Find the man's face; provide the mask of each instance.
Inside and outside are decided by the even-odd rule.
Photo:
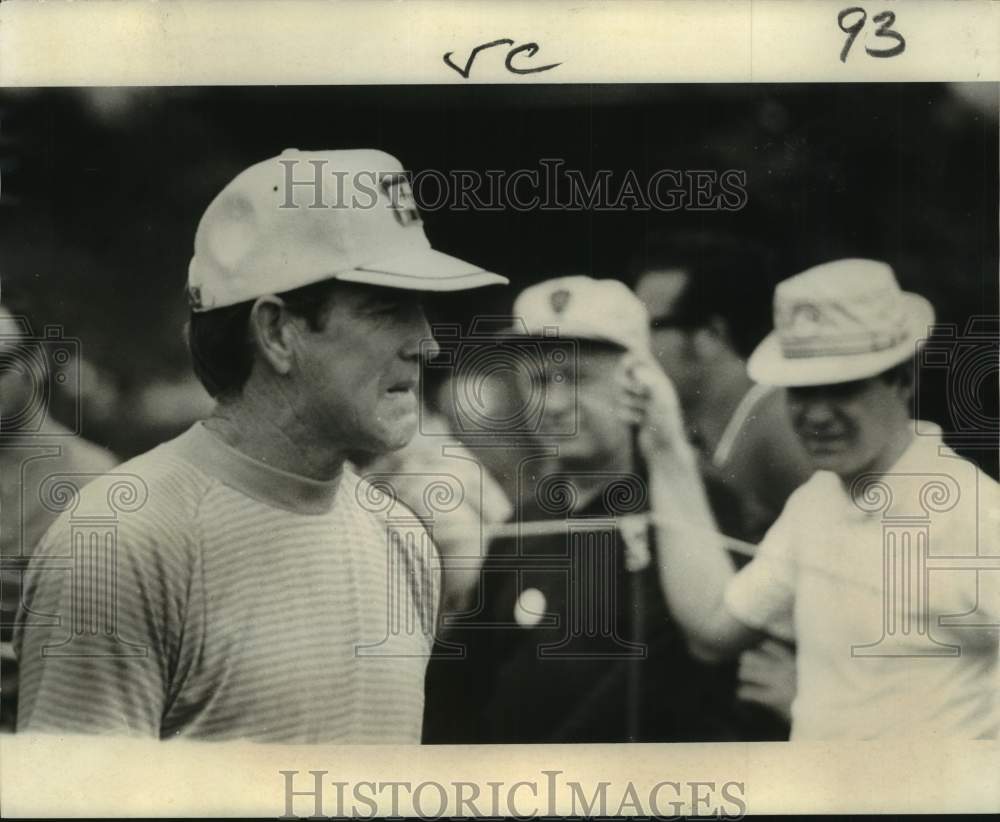
[[[832,385],[788,388],[786,394],[791,424],[817,469],[833,471],[848,481],[863,472],[887,470],[900,427],[909,419],[909,387],[899,382],[889,382],[879,377]]]
[[[422,340],[429,341],[431,334],[418,293],[347,283],[338,283],[324,326],[316,332],[303,320],[295,319],[301,332],[296,375],[299,408],[304,424],[333,445],[363,452],[382,453],[405,446],[415,433],[418,416],[418,389]],[[429,356],[436,347],[432,342],[425,342],[424,350]]]
[[[541,431],[572,431],[575,419],[576,436],[552,441],[559,449],[558,461],[562,467],[600,470],[614,466],[631,455],[631,441],[628,426],[621,418],[617,410],[620,405],[620,371],[623,353],[618,350],[581,341],[575,363],[569,362],[561,366],[547,366],[542,382],[536,389],[544,392],[544,417],[541,424]]]
[[[676,307],[687,283],[688,275],[681,269],[659,269],[645,272],[638,281],[636,288],[637,295],[647,308],[653,325],[651,333],[653,350],[658,362],[673,382],[683,403],[687,404],[692,397],[698,383],[699,364],[692,354],[691,329],[671,323],[676,316]]]

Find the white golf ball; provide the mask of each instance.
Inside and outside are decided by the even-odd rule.
[[[536,588],[527,588],[520,593],[514,609],[514,616],[517,623],[523,627],[531,627],[537,625],[543,617],[546,605],[546,599],[543,593]]]

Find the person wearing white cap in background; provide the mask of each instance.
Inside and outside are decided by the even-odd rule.
[[[74,587],[65,576],[31,566],[16,638],[22,670],[19,730],[294,743],[415,742],[420,740],[425,666],[433,639],[437,592],[432,572],[433,548],[423,531],[392,541],[378,496],[344,465],[348,450],[376,453],[404,446],[416,428],[420,356],[433,349],[421,295],[507,282],[505,278],[431,249],[398,160],[380,151],[289,152],[249,167],[229,183],[209,205],[198,226],[187,285],[191,308],[189,341],[196,373],[217,402],[214,413],[179,437],[124,464],[119,471],[138,479],[145,502],[118,516],[112,620],[98,631],[77,630]],[[69,552],[72,526],[64,516],[46,533],[35,558]],[[87,489],[82,492],[78,512],[107,504]],[[38,624],[37,613],[64,615],[60,625]]]
[[[942,443],[940,428],[912,420],[913,356],[934,319],[933,307],[922,297],[901,291],[889,266],[875,260],[843,259],[814,267],[779,284],[774,297],[775,330],[756,348],[747,365],[752,379],[786,387],[790,420],[817,469],[811,480],[794,492],[750,563],[736,575],[720,541],[707,538],[699,544],[668,541],[663,582],[671,606],[698,653],[715,660],[756,644],[769,624],[793,615],[797,645],[798,689],[792,708],[792,740],[907,736],[976,738],[997,736],[997,672],[1000,583],[997,570],[974,570],[1000,553],[1000,485]],[[655,473],[651,459],[651,482],[680,528],[707,524],[704,502],[665,473]],[[653,419],[672,412],[675,396],[652,374],[639,374],[650,392],[649,416]],[[687,443],[654,435],[653,448],[670,454]]]
[[[725,714],[731,707],[736,670],[704,665],[691,657],[682,635],[670,618],[660,586],[655,555],[643,524],[626,517],[642,511],[648,494],[632,432],[637,410],[628,371],[641,364],[657,370],[650,346],[648,314],[638,299],[622,282],[575,276],[548,280],[523,290],[513,305],[515,327],[527,332],[537,355],[524,361],[526,378],[532,363],[540,368],[523,383],[524,407],[542,407],[536,430],[537,445],[558,455],[547,461],[536,457],[521,464],[517,483],[525,492],[515,503],[514,523],[520,536],[493,539],[483,566],[479,599],[473,611],[440,635],[441,652],[429,666],[425,741],[441,743],[534,743],[725,740],[739,735]],[[693,460],[684,470],[693,482],[699,482]],[[463,658],[446,655],[456,644],[465,649]],[[556,526],[543,535],[532,530],[547,523]],[[665,419],[662,424],[681,426],[679,419]]]

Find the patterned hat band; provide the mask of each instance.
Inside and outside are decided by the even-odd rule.
[[[781,386],[803,386],[837,384],[871,377],[912,355],[921,344],[934,322],[934,307],[923,297],[914,293],[901,291],[890,266],[883,262],[859,258],[848,258],[820,264],[779,283],[774,294],[775,329],[756,348],[748,360],[748,374],[759,383]]]
[[[867,331],[850,334],[840,334],[828,336],[811,336],[807,338],[798,338],[781,336],[780,341],[782,354],[789,359],[865,354],[874,353],[894,348],[905,341],[908,335],[905,325],[891,331]]]

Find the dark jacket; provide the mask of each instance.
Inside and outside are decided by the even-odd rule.
[[[474,611],[447,619],[428,670],[424,741],[432,743],[525,743],[667,741],[712,741],[741,738],[733,715],[734,666],[706,666],[693,659],[667,610],[654,560],[634,568],[643,551],[629,550],[613,517],[635,512],[643,497],[637,477],[620,475],[582,506],[571,505],[568,496],[538,494],[515,512],[515,522],[555,521],[566,525],[555,535],[497,539],[489,547]],[[519,598],[527,606],[544,603],[541,616],[534,617],[518,607]]]

